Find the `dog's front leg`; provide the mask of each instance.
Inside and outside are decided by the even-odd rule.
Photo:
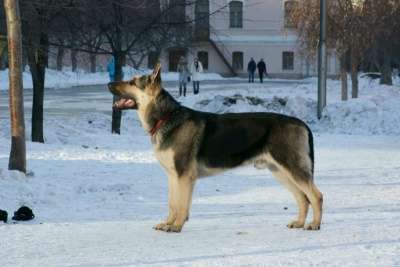
[[[177,216],[175,221],[173,225],[172,231],[176,232],[180,232],[183,226],[188,218],[191,205],[192,199],[193,190],[195,182],[195,177],[188,175],[190,176],[183,176],[178,178],[177,185],[178,183],[176,195],[177,201]]]
[[[172,202],[170,206],[170,215],[165,223],[157,230],[161,230],[169,232],[181,232],[182,228],[188,217],[189,211],[191,204],[193,189],[195,181],[194,177],[191,175],[185,175],[178,177],[170,177],[170,188],[169,192],[172,194],[170,198]],[[173,224],[168,224],[168,219],[174,219]],[[171,209],[173,214],[171,217]]]
[[[169,211],[168,216],[165,221],[165,222],[160,223],[155,226],[154,229],[164,231],[168,231],[169,227],[174,223],[177,215],[176,198],[176,192],[175,194],[176,188],[176,179],[177,179],[175,175],[168,175],[168,201]]]

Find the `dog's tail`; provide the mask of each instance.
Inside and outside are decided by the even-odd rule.
[[[314,173],[314,148],[313,135],[311,130],[306,124],[306,127],[308,131],[308,135],[309,151],[309,155],[311,162],[311,170],[313,175]]]

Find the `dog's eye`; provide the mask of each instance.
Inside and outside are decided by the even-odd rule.
[[[130,82],[129,80],[129,85],[134,85],[135,84],[133,80],[131,80]]]

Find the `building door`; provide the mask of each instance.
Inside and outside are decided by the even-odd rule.
[[[173,49],[175,50],[170,50],[169,55],[169,71],[177,71],[177,68],[179,60],[181,56],[185,57],[186,55],[186,51],[183,49]]]
[[[236,51],[232,53],[232,66],[234,70],[239,71],[243,70],[243,64],[244,66],[243,57],[243,52],[237,51]]]
[[[206,51],[199,51],[197,54],[198,59],[202,64],[204,70],[208,70],[208,52]]]

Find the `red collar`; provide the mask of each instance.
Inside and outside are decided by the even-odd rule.
[[[172,112],[158,120],[155,125],[154,125],[152,129],[150,129],[149,133],[152,137],[161,127],[161,126],[169,120],[175,112]]]

